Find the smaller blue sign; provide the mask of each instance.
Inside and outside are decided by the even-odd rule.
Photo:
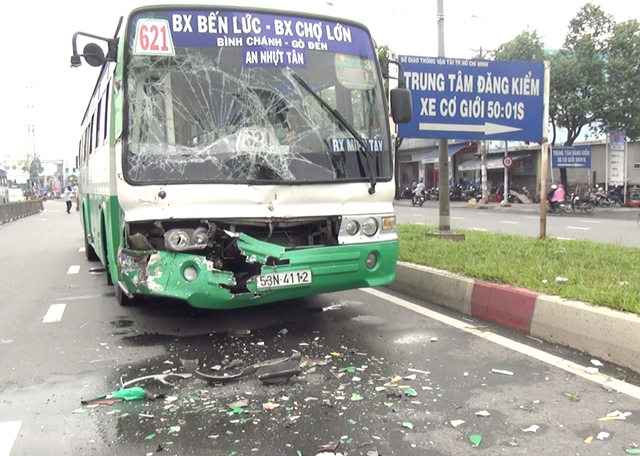
[[[575,146],[570,147],[552,147],[552,168],[591,168],[591,146]]]

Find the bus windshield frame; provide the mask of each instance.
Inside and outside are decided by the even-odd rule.
[[[372,172],[378,181],[387,182],[392,179],[392,158],[386,99],[371,35],[365,28],[354,23],[321,17],[296,15],[245,9],[211,11],[198,8],[176,10],[165,7],[135,10],[128,25],[125,50],[124,87],[123,175],[130,185],[226,183],[277,184],[297,184],[368,181]],[[317,100],[319,95],[344,119],[340,121]],[[349,130],[357,132],[364,141],[358,140]]]

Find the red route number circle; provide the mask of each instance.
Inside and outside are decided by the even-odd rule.
[[[502,159],[502,163],[505,168],[511,168],[513,165],[514,161],[512,157],[507,155]]]

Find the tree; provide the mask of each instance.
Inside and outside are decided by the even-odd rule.
[[[593,3],[586,3],[569,23],[569,30],[565,39],[564,48],[553,54],[545,53],[543,45],[536,31],[525,31],[510,41],[501,45],[496,51],[494,58],[504,60],[541,61],[546,59],[550,60],[551,70],[549,115],[552,126],[551,144],[555,145],[557,128],[566,128],[567,138],[563,145],[571,146],[580,135],[585,127],[603,119],[602,103],[607,91],[607,83],[605,75],[606,65],[604,58],[604,52],[607,46],[607,41],[613,27],[613,18]],[[560,168],[561,182],[567,187],[566,169]]]
[[[602,120],[603,129],[607,131],[618,129],[625,131],[627,136],[634,139],[640,137],[640,24],[637,20],[634,19],[615,25],[609,38],[605,52],[607,83],[601,101],[603,107]]]
[[[506,43],[501,44],[492,54],[493,59],[498,60],[527,61],[525,62],[542,62],[547,58],[543,44],[540,39],[536,30],[530,31],[527,30]]]
[[[29,177],[31,182],[31,186],[36,185],[39,190],[40,185],[40,181],[39,176],[44,170],[44,169],[41,165],[40,159],[37,156],[37,155],[32,158],[23,166],[22,170],[29,173]]]
[[[388,45],[383,45],[376,48],[376,53],[379,61],[381,62],[390,57],[390,51]],[[384,83],[384,88],[387,101],[389,97],[389,82],[388,78],[385,78]]]
[[[66,185],[77,185],[78,181],[78,177],[74,174],[70,174],[72,175],[67,176],[66,183]]]
[[[614,23],[613,18],[593,3],[586,3],[569,23],[569,30],[565,39],[564,49],[551,58],[551,104],[553,108],[553,124],[554,136],[552,144],[555,144],[555,128],[560,127],[567,129],[567,138],[564,145],[571,146],[579,136],[584,128],[602,119],[601,102],[606,91],[605,63],[603,52]],[[561,181],[567,188],[567,173],[565,168],[560,168]]]
[[[399,164],[400,166],[399,155],[397,150],[401,142],[401,139],[396,140],[396,144],[394,156],[394,179],[397,184],[399,181]],[[390,51],[389,46],[385,44],[381,46],[376,46],[376,53],[379,61],[383,62],[390,57]],[[388,77],[383,80],[385,93],[386,100],[389,100],[389,79]],[[395,194],[395,199],[399,201],[401,192],[398,185],[396,185]]]

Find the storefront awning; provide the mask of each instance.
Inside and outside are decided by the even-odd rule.
[[[501,154],[492,154],[487,156],[486,161],[486,165],[487,169],[500,169],[504,168],[502,161],[505,155]],[[480,157],[479,157],[460,164],[458,167],[458,171],[466,171],[477,170],[481,169],[482,161]],[[513,159],[515,161],[521,160],[529,156],[529,153],[524,153],[522,154],[509,154]]]
[[[439,159],[439,149],[437,146],[436,149],[430,152],[423,157],[422,158],[422,163],[425,164],[438,163]],[[469,146],[469,143],[465,143],[461,144],[453,144],[449,145],[448,152],[449,159],[458,152],[464,148]]]

